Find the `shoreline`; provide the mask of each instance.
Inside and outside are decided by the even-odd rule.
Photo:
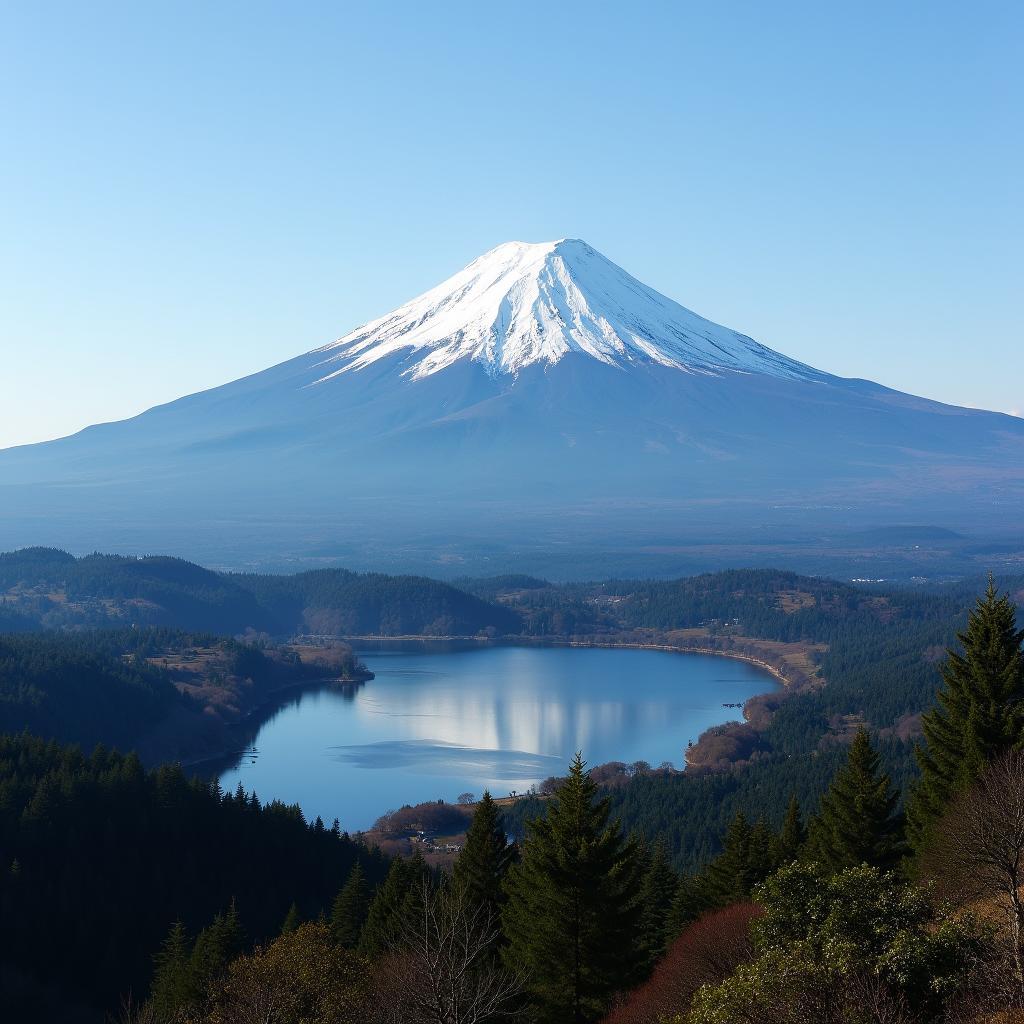
[[[322,637],[356,646],[362,644],[416,643],[425,645],[449,643],[468,644],[478,648],[513,647],[536,647],[587,649],[651,650],[667,653],[725,657],[750,664],[771,676],[780,686],[780,691],[767,691],[753,695],[744,702],[740,721],[731,723],[749,726],[748,704],[779,693],[790,694],[802,681],[788,676],[783,669],[758,656],[740,651],[724,650],[712,646],[666,641],[616,640],[596,640],[519,637],[489,637],[450,635],[438,636],[416,635],[363,635]],[[294,681],[267,693],[262,700],[225,727],[230,732],[242,728],[292,692],[331,684],[349,685],[372,681],[375,673],[368,671],[353,678],[326,677]],[[216,767],[216,776],[226,770],[228,761],[245,753],[241,747],[223,747],[201,757],[176,762],[194,775],[204,775],[203,766]],[[690,749],[699,746],[705,734],[721,726],[712,726],[698,738]],[[691,767],[685,749],[683,754],[684,770]],[[363,649],[364,654],[374,653]]]
[[[661,642],[613,641],[608,642],[541,638],[515,638],[511,637],[493,638],[454,635],[440,636],[412,635],[392,636],[361,635],[335,638],[349,644],[399,642],[456,642],[460,643],[471,642],[479,646],[561,647],[591,649],[620,649],[657,650],[669,653],[713,655],[731,658],[752,664],[764,670],[774,677],[785,687],[793,685],[794,681],[786,676],[781,669],[762,659],[742,652],[723,650],[715,647],[695,646]]]
[[[794,693],[814,684],[814,674],[797,666],[774,664],[758,654],[740,650],[727,650],[697,642],[711,638],[695,637],[693,641],[661,639],[625,639],[621,640],[461,636],[430,636],[414,635],[384,637],[365,635],[338,638],[356,648],[359,644],[414,643],[466,643],[477,648],[508,646],[596,649],[653,650],[676,654],[690,654],[725,657],[751,664],[771,676],[781,687],[775,691],[761,691],[744,700],[739,720],[728,720],[708,728],[683,750],[683,772],[720,771],[744,761],[743,746],[736,746],[724,761],[717,757],[713,761],[702,763],[701,759],[708,745],[716,742],[727,730],[738,728],[749,745],[762,732],[766,722],[764,715],[774,715],[773,700],[784,700]],[[743,637],[731,638],[753,644],[782,644],[786,642]]]
[[[228,732],[241,727],[262,712],[266,711],[292,691],[328,685],[354,685],[372,681],[376,676],[371,670],[357,676],[347,677],[332,676],[292,681],[265,693],[260,701],[244,712],[235,721],[222,723]],[[192,758],[186,761],[179,759],[170,763],[177,763],[184,769],[195,769],[202,765],[228,759],[240,752],[233,749],[220,749],[198,758]]]

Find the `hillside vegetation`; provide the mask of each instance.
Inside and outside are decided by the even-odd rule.
[[[97,744],[138,752],[145,762],[198,759],[220,754],[231,741],[226,728],[265,702],[279,690],[316,679],[364,680],[370,675],[345,645],[302,648],[241,643],[232,639],[168,629],[132,628],[113,631],[0,635],[0,734],[26,732],[91,750]]]
[[[288,576],[221,574],[175,557],[153,556],[141,558],[96,554],[77,559],[57,549],[31,548],[0,555],[0,617],[9,617],[11,629],[92,628],[132,624],[155,625],[230,635],[252,632],[286,637],[299,633],[414,635],[463,635],[516,633],[521,629],[518,614],[446,584],[422,577],[359,574],[337,569],[325,569]]]

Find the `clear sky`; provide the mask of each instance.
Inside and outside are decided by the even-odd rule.
[[[0,2],[0,446],[48,438],[230,380],[332,340],[431,286],[500,241],[581,237],[645,282],[702,314],[818,367],[950,402],[1018,412],[1024,409],[1024,339],[1021,327],[1024,221],[1024,5],[1018,2],[785,3],[415,2],[364,3]]]

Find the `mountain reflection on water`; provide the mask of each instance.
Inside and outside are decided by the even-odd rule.
[[[722,707],[776,687],[774,678],[750,664],[718,657],[643,650],[487,647],[470,650],[361,651],[375,678],[364,684],[329,684],[290,696],[249,732],[247,748],[221,776],[222,787],[232,790],[239,783],[262,798],[298,802],[309,817],[338,818],[348,831],[367,828],[389,808],[434,799],[454,800],[461,792],[508,794],[563,772],[574,751],[581,750],[591,765],[613,760],[682,763],[685,746],[711,725],[740,718],[741,710]]]

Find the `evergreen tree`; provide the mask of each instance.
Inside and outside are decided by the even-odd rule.
[[[646,957],[648,969],[665,954],[668,945],[673,937],[670,930],[670,920],[679,884],[678,876],[671,866],[664,844],[659,842],[655,846],[644,873],[641,894],[643,909],[641,922],[642,934],[641,942]]]
[[[281,935],[286,935],[290,934],[296,930],[302,922],[297,904],[293,901],[283,923],[281,930]]]
[[[182,921],[176,921],[172,926],[159,951],[154,957],[154,975],[150,991],[150,998],[161,1019],[173,1019],[195,1001],[200,995],[191,959],[192,944]]]
[[[409,884],[408,862],[404,858],[396,857],[393,861],[384,882],[378,888],[369,904],[367,918],[361,931],[358,946],[359,952],[370,958],[377,956],[389,948],[394,940],[394,931]]]
[[[356,861],[345,884],[338,893],[333,903],[330,920],[330,926],[332,937],[337,944],[346,948],[353,949],[358,945],[361,932],[366,921],[370,905],[370,893],[361,863]]]
[[[922,717],[925,745],[916,749],[921,775],[908,804],[908,822],[912,841],[918,850],[926,843],[929,827],[938,820],[954,796],[973,785],[987,764],[1010,749],[1019,748],[1024,738],[1024,656],[1021,649],[1024,631],[1016,628],[1015,606],[1007,594],[1000,596],[991,577],[986,592],[970,615],[966,631],[957,635],[963,652],[950,649],[942,673],[942,685],[937,694],[938,705]]]
[[[872,747],[867,730],[862,725],[851,744],[846,764],[840,768],[822,799],[820,812],[812,824],[809,841],[814,857],[829,869],[835,871],[866,864],[884,869],[893,866],[899,855],[899,824],[894,815],[899,795],[892,790],[889,776],[880,771],[880,756]]]
[[[372,899],[359,940],[358,949],[365,956],[372,958],[393,947],[401,933],[402,921],[414,914],[421,898],[422,883],[428,878],[428,869],[418,850],[411,859],[406,860],[397,856],[393,861],[387,877]]]
[[[778,839],[763,818],[759,818],[750,834],[748,861],[748,871],[755,885],[766,878],[777,868],[776,857],[776,850]]]
[[[222,940],[229,961],[242,953],[246,943],[246,935],[241,923],[236,901],[233,897],[226,916],[225,916]]]
[[[596,785],[588,775],[579,753],[549,806],[546,816],[530,822],[519,863],[508,871],[508,898],[502,917],[507,943],[503,953],[508,965],[525,973],[535,1017],[539,1024],[580,1024],[600,1018],[612,994],[635,981],[643,961],[638,940],[642,906],[639,896],[640,853],[634,841],[625,839],[617,822],[609,822],[609,800],[598,798]]]
[[[775,849],[775,860],[777,866],[784,866],[791,863],[797,859],[807,839],[807,835],[799,802],[794,794],[790,800]]]
[[[674,893],[666,925],[669,943],[679,936],[687,926],[698,918],[710,906],[705,885],[693,876],[686,875],[680,879]]]
[[[752,830],[743,813],[739,810],[728,827],[722,842],[722,852],[709,865],[702,876],[701,881],[709,902],[715,906],[724,906],[749,898],[753,886],[758,880],[752,863],[751,848]]]
[[[227,915],[216,915],[211,925],[201,931],[196,940],[190,960],[192,970],[200,988],[205,989],[209,982],[223,972],[229,963],[244,951],[245,937],[240,921],[235,901],[232,899]]]
[[[500,812],[489,792],[485,791],[478,805],[467,833],[465,844],[454,866],[453,875],[455,883],[465,888],[467,897],[473,905],[483,908],[484,912],[496,920],[504,901],[503,880],[513,857],[514,849],[509,843]]]

